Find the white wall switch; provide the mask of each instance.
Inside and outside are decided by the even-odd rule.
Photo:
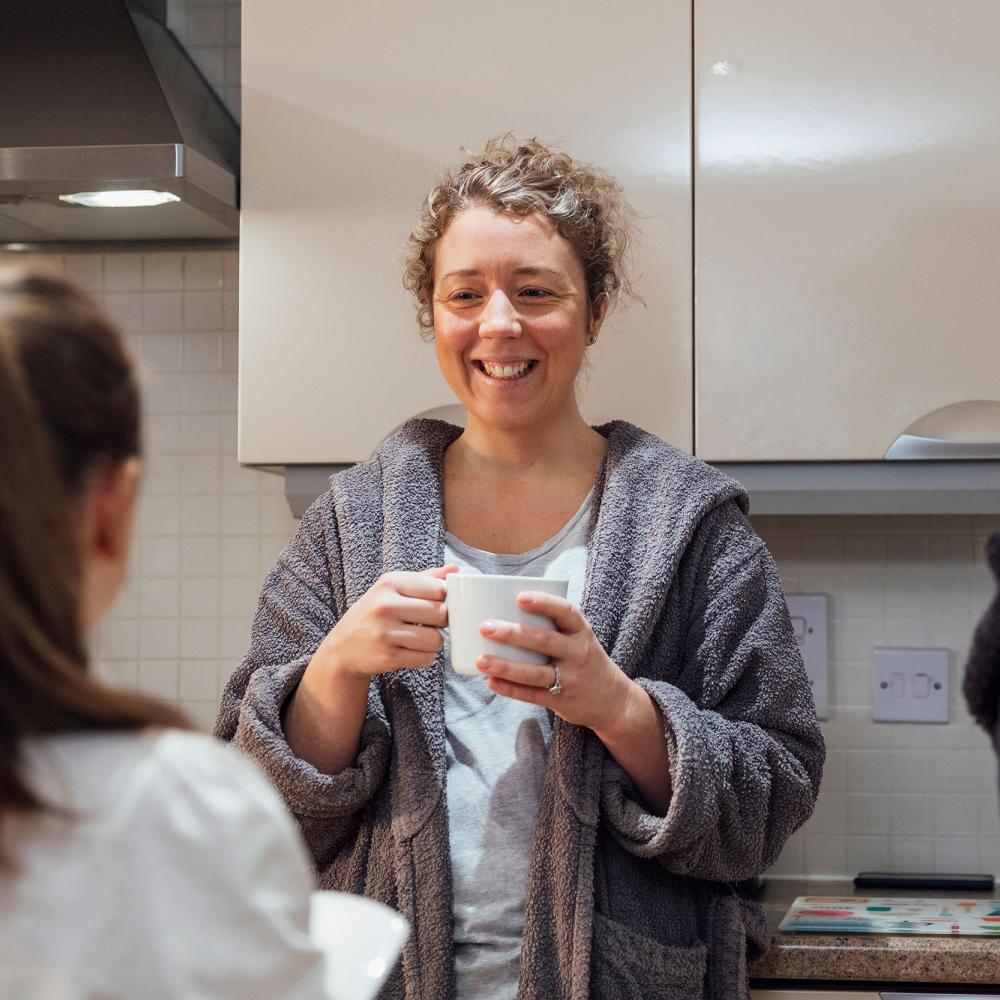
[[[878,648],[873,650],[872,687],[873,721],[906,721],[945,723],[949,721],[949,650],[918,648]]]
[[[827,596],[790,594],[786,598],[793,627],[805,665],[814,698],[818,718],[825,720],[828,716],[828,677]]]

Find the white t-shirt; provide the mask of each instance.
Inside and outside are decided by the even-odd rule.
[[[492,694],[483,676],[459,675],[450,669],[450,646],[446,641],[445,705],[448,815],[454,897],[453,906],[455,948],[456,996],[461,1000],[509,1000],[517,995],[529,864],[539,804],[541,800],[551,728],[546,708]],[[569,579],[568,600],[579,608],[586,582],[587,545],[594,494],[592,489],[574,516],[556,535],[532,550],[519,554],[499,554],[477,549],[446,533],[444,562],[458,564],[462,573],[514,575]]]
[[[26,772],[33,788],[48,802],[74,810],[78,818],[67,820],[48,813],[12,818],[3,824],[4,844],[19,870],[0,874],[0,1000],[158,1000],[162,998],[255,1000],[323,998],[324,959],[307,935],[312,874],[294,825],[276,794],[251,764],[211,737],[174,730],[63,735],[30,741],[24,748]]]

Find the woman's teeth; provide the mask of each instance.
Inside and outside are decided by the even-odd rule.
[[[487,362],[482,362],[482,366],[484,370],[490,377],[502,379],[509,379],[519,377],[528,371],[534,362],[527,361],[511,365],[504,365]]]

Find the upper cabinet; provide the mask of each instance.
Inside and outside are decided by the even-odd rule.
[[[499,6],[439,0],[430,5],[391,0],[372,4],[301,0],[291,8],[266,0],[242,0],[242,109],[243,148],[240,309],[239,459],[246,464],[324,464],[364,460],[382,437],[414,414],[455,402],[436,367],[433,344],[423,343],[400,279],[406,238],[422,200],[442,168],[460,161],[462,146],[478,149],[489,135],[507,130],[555,143],[617,175],[642,218],[638,290],[646,304],[633,304],[608,322],[580,384],[584,415],[592,422],[624,417],[689,450],[693,446],[691,342],[691,13],[688,1],[606,3],[586,0],[568,6],[515,0]]]
[[[1000,437],[1000,98],[1000,9],[993,0],[886,0],[879,2],[803,3],[799,0],[698,0],[695,5],[696,453],[709,461],[880,460],[898,439],[896,454],[912,457],[986,457]]]

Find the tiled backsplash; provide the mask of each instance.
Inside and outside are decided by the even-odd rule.
[[[1000,528],[1000,518],[820,517],[760,517],[753,521],[775,555],[787,592],[830,595],[830,718],[823,723],[829,751],[821,797],[814,816],[790,841],[772,873],[851,874],[862,869],[1000,871],[997,766],[985,734],[973,727],[959,692],[960,677],[972,630],[994,591],[981,554],[988,533]],[[99,296],[122,326],[144,369],[148,468],[129,586],[95,640],[96,668],[101,676],[175,701],[206,729],[212,724],[221,686],[246,650],[250,619],[263,575],[295,528],[278,475],[240,469],[236,461],[237,252],[42,255],[35,260],[63,270]],[[945,725],[872,723],[870,719],[871,649],[883,645],[948,647],[952,652],[951,721]]]
[[[860,870],[1000,872],[1000,820],[998,816],[997,762],[985,733],[973,724],[959,688],[974,626],[995,592],[983,553],[987,536],[1000,528],[1000,517],[898,517],[759,517],[752,520],[775,557],[786,593],[824,593],[829,595],[830,717],[822,723],[828,754],[820,800],[812,818],[790,839],[773,873],[853,874]],[[948,648],[951,652],[950,721],[946,724],[871,722],[871,652],[881,646]]]

